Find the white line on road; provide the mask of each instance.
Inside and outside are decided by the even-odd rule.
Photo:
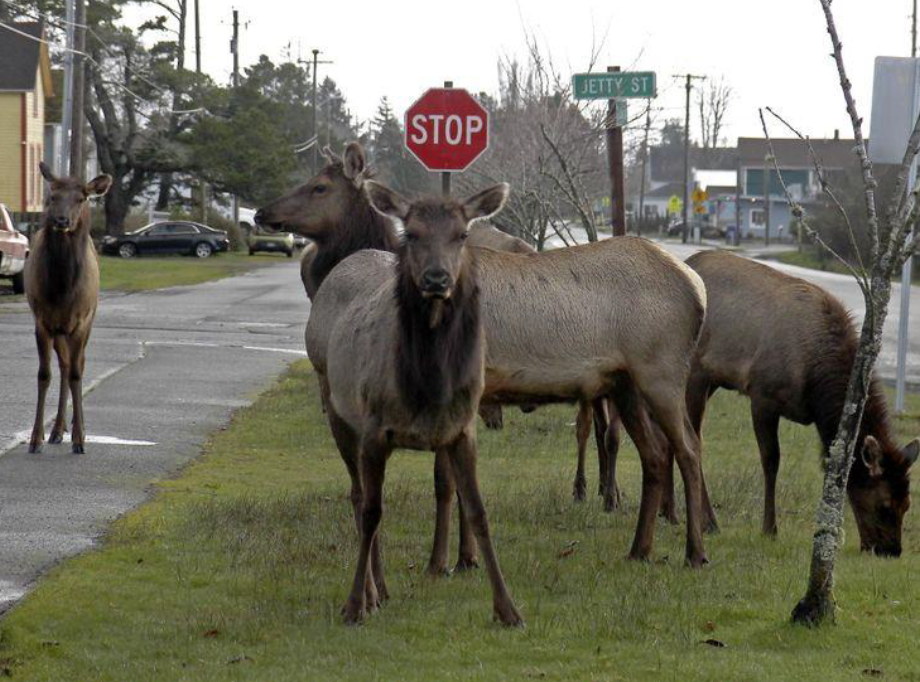
[[[141,440],[125,439],[113,436],[95,435],[87,434],[85,439],[87,443],[110,445],[147,446],[153,446],[158,444],[156,442]],[[16,434],[15,440],[17,444],[25,442],[29,439],[31,431],[22,431]],[[67,431],[63,437],[63,443],[71,443],[71,434]]]
[[[193,347],[216,348],[233,348],[249,350],[290,354],[306,357],[306,352],[301,350],[270,347],[255,346],[236,344],[223,344],[204,342],[157,341],[144,341],[143,344],[149,346],[182,346]]]
[[[270,347],[248,346],[243,346],[244,349],[271,352],[291,354],[306,357],[307,355],[306,351],[291,349],[276,348]]]

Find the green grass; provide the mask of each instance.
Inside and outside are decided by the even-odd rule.
[[[775,541],[760,536],[761,474],[746,401],[726,392],[715,395],[705,426],[707,474],[722,526],[721,534],[706,538],[711,564],[698,572],[683,567],[684,528],[658,524],[653,562],[645,564],[625,560],[634,527],[640,470],[632,445],[625,443],[620,459],[620,479],[627,501],[626,511],[605,515],[596,496],[579,505],[571,500],[574,453],[572,407],[547,408],[530,415],[507,409],[504,432],[480,432],[480,477],[498,551],[510,589],[528,624],[525,630],[507,630],[492,624],[490,594],[484,571],[435,581],[423,574],[433,529],[432,456],[426,453],[396,452],[388,469],[382,543],[392,600],[358,629],[342,626],[339,613],[352,577],[356,546],[346,475],[320,411],[315,379],[303,361],[209,441],[202,456],[174,480],[161,481],[152,500],[117,522],[101,548],[63,563],[0,623],[0,669],[22,680],[273,680],[796,680],[920,680],[920,650],[915,644],[920,623],[920,525],[915,512],[907,517],[904,558],[885,561],[860,554],[851,518],[838,575],[839,625],[813,631],[789,624],[789,613],[804,587],[813,509],[821,486],[814,429],[783,424],[779,503],[780,535]],[[910,417],[896,424],[903,435],[920,432],[915,398]]]
[[[143,257],[128,259],[112,256],[99,256],[101,283],[102,290],[118,290],[130,292],[175,286],[192,285],[241,274],[256,267],[267,263],[269,259],[256,256],[252,257],[241,253],[220,253],[206,259],[179,256],[169,257]]]
[[[802,251],[789,251],[776,254],[774,259],[783,263],[811,269],[850,275],[849,271],[838,261],[828,254],[823,260],[818,257],[818,251],[814,248],[807,248]],[[914,284],[920,283],[920,271],[915,267],[912,273],[912,280]],[[893,278],[894,281],[900,281],[901,275],[899,271]]]

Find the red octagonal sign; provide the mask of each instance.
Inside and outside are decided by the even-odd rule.
[[[488,148],[488,112],[465,89],[443,88],[432,88],[425,92],[407,111],[405,117],[405,143],[410,152],[430,171],[463,171]]]

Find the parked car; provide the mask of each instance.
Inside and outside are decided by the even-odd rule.
[[[295,248],[301,250],[305,248],[308,243],[308,239],[301,235],[295,233],[293,234],[294,244]]]
[[[166,221],[151,224],[137,230],[117,237],[107,236],[102,239],[102,253],[129,258],[140,255],[186,254],[206,258],[216,252],[229,251],[230,244],[227,233],[201,224],[185,221]]]
[[[24,293],[24,283],[23,272],[26,259],[29,253],[29,240],[15,228],[5,205],[0,204],[0,277],[12,279],[13,292],[19,294]]]
[[[254,230],[249,237],[249,254],[253,255],[257,252],[266,252],[283,253],[289,258],[293,256],[295,245],[295,239],[293,234],[289,232],[267,232]]]

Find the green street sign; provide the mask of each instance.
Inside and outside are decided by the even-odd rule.
[[[590,100],[622,98],[651,98],[656,96],[656,74],[652,72],[604,72],[602,73],[590,73],[574,74],[572,80],[574,97],[579,100],[584,99]]]

